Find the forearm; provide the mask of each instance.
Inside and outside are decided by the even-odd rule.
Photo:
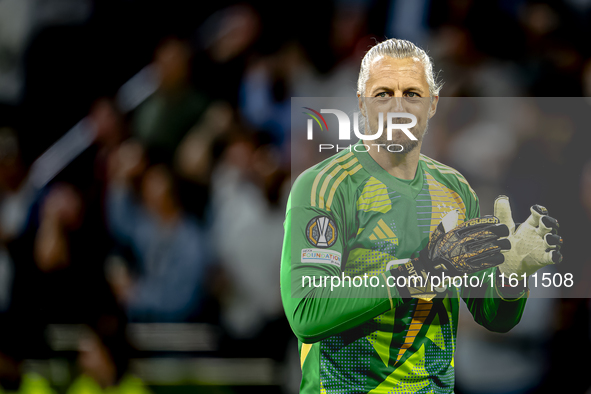
[[[312,343],[355,327],[370,319],[395,307],[403,302],[395,287],[388,287],[387,280],[389,273],[381,274],[372,280],[360,278],[354,281],[362,286],[354,287],[352,278],[340,276],[315,275],[309,270],[302,270],[302,273],[295,272],[293,276],[288,273],[282,273],[282,297],[284,308],[291,326],[295,334],[302,342]],[[317,286],[322,280],[322,286],[314,287],[315,282]],[[337,279],[342,283],[337,287]],[[326,286],[323,285],[326,276]],[[284,286],[287,282],[291,286]]]
[[[474,274],[481,278],[483,284],[477,289],[468,287],[462,288],[462,295],[475,321],[491,331],[498,332],[507,332],[513,328],[520,320],[524,310],[527,297],[527,289],[519,294],[512,292],[508,292],[499,286],[497,282],[499,274],[496,267]]]

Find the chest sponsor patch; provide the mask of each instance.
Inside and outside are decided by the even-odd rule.
[[[333,220],[326,216],[318,216],[309,221],[306,227],[306,236],[309,242],[314,246],[322,248],[328,248],[335,244],[338,236],[336,224]]]
[[[316,249],[301,249],[301,263],[316,263],[329,264],[334,265],[340,268],[341,266],[341,253],[334,251],[330,250]]]

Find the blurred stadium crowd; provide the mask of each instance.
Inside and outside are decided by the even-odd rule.
[[[275,3],[191,2],[176,0],[0,0],[0,391],[53,391],[39,376],[27,376],[24,361],[57,357],[47,333],[53,325],[83,324],[92,330],[81,336],[75,352],[59,356],[75,360],[84,380],[73,375],[58,391],[97,391],[118,381],[122,390],[148,390],[128,375],[129,360],[139,355],[128,340],[128,323],[196,323],[216,328],[209,353],[221,358],[252,357],[270,358],[287,369],[299,368],[288,360],[295,344],[281,307],[278,284],[284,210],[292,176],[314,163],[313,155],[299,157],[295,169],[291,164],[290,97],[354,97],[360,59],[376,38],[407,38],[428,50],[444,83],[442,97],[591,97],[591,1],[471,0],[390,0]],[[487,134],[480,124],[456,128],[450,115],[446,127],[430,132],[425,153],[464,172],[480,196],[483,213],[492,213],[492,199],[502,193],[510,195],[522,222],[531,203],[543,204],[560,220],[568,247],[564,251],[565,259],[590,260],[585,249],[591,217],[591,161],[588,152],[588,102],[580,98],[568,106],[576,115],[565,120],[550,101],[540,103],[539,119],[529,132],[501,134],[508,150],[500,156],[483,157],[473,136]],[[458,393],[555,392],[570,375],[569,392],[585,392],[588,386],[583,364],[572,363],[590,347],[588,290],[578,285],[567,298],[528,304],[532,318],[513,334],[501,337],[480,331],[464,321],[458,338]],[[152,93],[134,108],[122,106],[117,89],[148,64],[157,84]],[[79,141],[62,137],[83,118],[89,147],[77,149]],[[502,367],[521,359],[523,369],[512,368],[514,382]],[[279,389],[288,392],[294,386],[278,382]],[[61,145],[43,155],[61,137]]]

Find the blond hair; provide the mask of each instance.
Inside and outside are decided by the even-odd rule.
[[[369,70],[373,62],[383,57],[388,57],[401,59],[408,58],[414,58],[420,61],[424,65],[425,73],[429,89],[430,96],[438,96],[442,85],[433,71],[433,63],[431,59],[424,50],[420,48],[411,42],[406,40],[392,38],[377,44],[368,51],[362,60],[359,75],[357,87],[358,91],[362,96],[365,92],[366,83],[369,77]]]

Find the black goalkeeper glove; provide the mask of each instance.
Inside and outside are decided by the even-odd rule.
[[[509,236],[509,228],[494,216],[488,216],[471,219],[457,226],[458,216],[458,211],[450,211],[443,219],[430,236],[427,246],[419,252],[419,256],[395,267],[390,271],[393,277],[403,276],[407,280],[397,281],[397,284],[406,282],[406,286],[397,286],[402,298],[421,298],[430,300],[436,296],[438,289],[431,286],[430,278],[435,275],[440,276],[442,272],[447,277],[459,276],[473,273],[502,264],[505,260],[502,252],[511,249],[511,244],[505,237]],[[446,287],[442,287],[440,291],[444,291]]]

